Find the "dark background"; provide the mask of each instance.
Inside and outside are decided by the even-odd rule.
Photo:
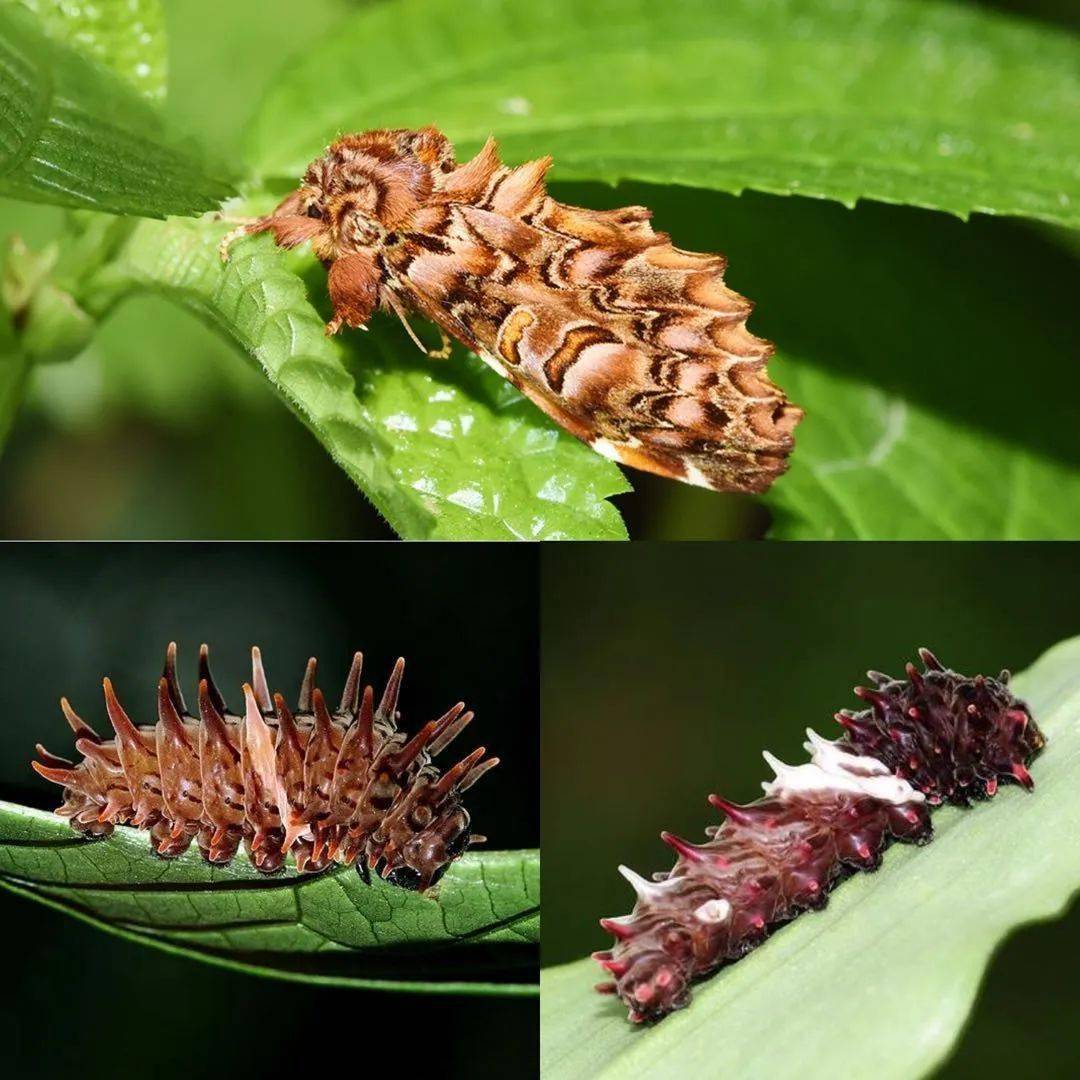
[[[107,731],[100,679],[108,673],[133,720],[151,723],[164,647],[177,639],[181,682],[189,703],[193,700],[199,643],[209,642],[215,679],[235,709],[241,683],[250,679],[250,645],[260,645],[271,686],[294,700],[308,655],[320,658],[320,685],[335,704],[354,650],[365,652],[365,675],[379,693],[396,656],[407,657],[401,702],[404,726],[411,731],[462,699],[478,714],[461,742],[467,751],[482,741],[503,763],[469,793],[469,811],[494,850],[539,846],[537,583],[535,548],[473,545],[6,545],[0,555],[0,668],[5,678],[4,722],[0,727],[0,797],[52,810],[60,792],[28,769],[35,741],[68,756],[72,739],[56,703],[64,693],[88,723]],[[4,1070],[6,1076],[157,1077],[321,1075],[322,1061],[360,1072],[424,1067],[450,1076],[533,1076],[536,1070],[537,1000],[532,999],[460,998],[316,988],[229,972],[121,940],[0,889],[0,919],[8,931],[5,949]]]
[[[611,943],[595,919],[629,911],[633,894],[615,869],[622,862],[645,874],[671,866],[671,853],[657,837],[662,828],[693,840],[720,819],[704,801],[711,791],[740,803],[757,798],[768,771],[760,752],[767,748],[789,763],[806,759],[801,746],[807,725],[831,738],[840,732],[831,717],[840,707],[861,707],[850,691],[871,667],[898,675],[919,646],[930,646],[948,666],[967,672],[1023,669],[1058,640],[1080,633],[1080,562],[1073,544],[877,544],[638,544],[617,548],[548,546],[542,551],[543,803],[545,913],[542,964],[570,961]],[[973,1018],[943,1076],[1076,1076],[1075,1019],[1080,1013],[1076,963],[1080,941],[1080,912],[1075,905],[1064,920],[1022,929],[1006,942],[991,967]]]

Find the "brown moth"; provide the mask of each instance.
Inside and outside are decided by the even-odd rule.
[[[773,346],[746,328],[752,304],[723,284],[724,257],[678,250],[666,234],[654,232],[645,207],[597,211],[564,205],[546,194],[544,176],[553,161],[548,156],[513,168],[501,164],[492,138],[470,162],[457,164],[452,144],[434,128],[379,130],[341,137],[308,167],[300,187],[267,216],[245,222],[221,241],[222,259],[238,236],[269,231],[283,248],[307,241],[328,270],[333,314],[326,331],[365,326],[377,307],[396,313],[422,350],[406,319],[414,311],[439,326],[444,347],[432,356],[447,356],[451,336],[476,353],[563,427],[605,456],[633,467],[715,490],[762,492],[785,470],[801,412],[768,377],[765,367]]]

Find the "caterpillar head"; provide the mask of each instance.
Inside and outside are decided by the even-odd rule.
[[[441,812],[426,826],[405,843],[388,861],[389,872],[384,875],[391,884],[418,891],[426,890],[439,881],[450,864],[467,849],[471,838],[471,827],[469,813],[462,806],[452,806]]]
[[[686,964],[674,961],[669,954],[660,949],[641,954],[635,958],[631,967],[618,981],[619,992],[629,1009],[629,1018],[636,1023],[654,1021],[686,1005],[690,999]]]

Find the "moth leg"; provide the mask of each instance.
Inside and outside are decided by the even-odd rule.
[[[398,299],[389,288],[384,288],[381,294],[387,305],[399,319],[411,339],[420,351],[426,355],[432,355],[408,322],[406,311]]]
[[[439,331],[441,342],[441,347],[437,350],[428,349],[426,352],[429,358],[438,360],[447,359],[451,355],[452,343],[450,338],[440,326]]]
[[[334,313],[324,329],[328,337],[334,335],[344,326],[367,329],[366,325],[374,310],[378,300],[380,273],[371,251],[359,251],[340,258],[331,264],[328,277],[328,288]]]

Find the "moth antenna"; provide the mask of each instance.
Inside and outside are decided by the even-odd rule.
[[[260,649],[254,645],[251,650],[252,660],[252,690],[259,709],[263,714],[269,714],[273,712],[273,705],[267,682]]]
[[[207,736],[221,745],[229,748],[235,760],[239,758],[239,754],[229,738],[227,729],[221,712],[218,708],[211,690],[211,685],[207,679],[202,678],[199,685],[199,700],[200,716],[205,727]],[[220,839],[211,843],[211,848],[220,845]]]
[[[159,721],[164,729],[173,740],[189,747],[191,744],[170,689],[167,677],[163,676],[159,681],[158,694],[158,715]]]
[[[389,678],[377,710],[377,715],[386,720],[393,722],[395,718],[398,700],[405,663],[404,658],[398,658]]]
[[[307,662],[298,699],[297,712],[303,714],[310,713],[312,709],[312,694],[315,684],[317,673],[317,658],[311,657]]]
[[[213,679],[209,664],[209,647],[205,643],[200,646],[199,667],[200,695],[202,682],[206,684],[209,697],[215,709],[219,714],[224,715],[228,710],[227,706]]]
[[[218,254],[222,263],[228,263],[230,256],[230,249],[235,242],[245,236],[262,231],[269,227],[267,223],[270,216],[264,217],[241,218],[225,215],[219,215],[217,219],[229,223],[238,223],[235,227],[224,235],[219,243]]]
[[[413,342],[426,357],[429,351],[410,325],[405,311],[396,297],[390,289],[384,287],[381,291],[381,296],[385,298],[389,307],[398,318]]]
[[[466,775],[457,788],[458,792],[462,793],[473,786],[489,771],[497,766],[500,762],[499,757],[493,757],[477,765]]]
[[[458,716],[465,703],[458,703],[442,718],[452,717],[443,731],[439,732],[429,747],[430,756],[434,757],[447,747],[467,726],[474,717],[474,713],[470,711]]]
[[[182,715],[187,713],[186,705],[181,691],[177,674],[177,645],[175,641],[168,643],[163,671],[163,678],[167,681],[168,691],[176,711]]]
[[[51,768],[57,769],[70,768],[75,764],[69,760],[49,752],[41,743],[36,743],[35,749],[43,764]]]
[[[360,679],[362,670],[363,654],[357,651],[354,655],[347,677],[338,711],[340,714],[355,718],[359,707],[360,693]]]
[[[61,696],[60,705],[65,719],[74,733],[76,739],[85,738],[98,743],[102,741],[100,736],[84,721],[77,715],[66,698]]]

